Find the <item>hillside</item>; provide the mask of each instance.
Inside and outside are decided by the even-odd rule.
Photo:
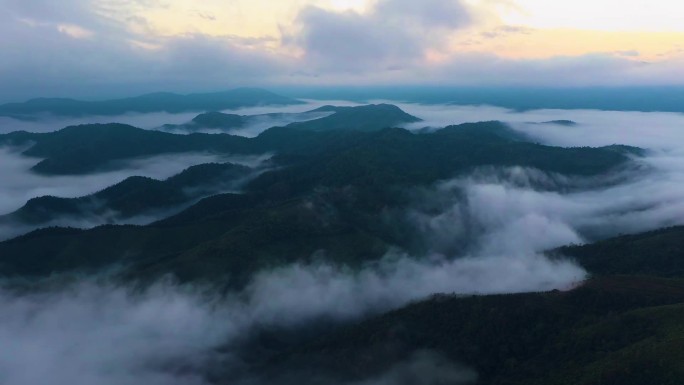
[[[321,122],[312,121],[309,127],[301,124],[270,128],[255,138],[204,134],[176,135],[120,125],[73,126],[52,134],[14,133],[0,137],[5,144],[32,145],[24,154],[44,158],[34,170],[46,173],[81,173],[110,167],[114,162],[156,154],[196,151],[226,154],[273,154],[272,168],[250,180],[239,193],[220,193],[226,184],[252,174],[253,170],[228,164],[198,165],[166,180],[132,177],[90,196],[71,199],[48,197],[34,199],[2,221],[42,224],[60,215],[104,217],[114,211],[123,218],[187,204],[184,210],[146,226],[104,225],[90,229],[44,228],[0,243],[0,278],[21,289],[33,289],[32,282],[59,282],[104,275],[114,284],[143,290],[161,279],[187,288],[202,287],[233,299],[251,296],[255,277],[289,266],[315,266],[322,261],[338,266],[354,280],[363,280],[363,272],[399,250],[422,262],[436,249],[395,213],[410,213],[418,201],[437,213],[446,202],[419,201],[421,196],[444,180],[474,175],[483,170],[530,168],[566,180],[596,180],[629,167],[645,151],[625,146],[563,148],[537,144],[502,122],[492,121],[449,126],[433,132],[415,133],[399,128],[381,128],[381,123],[356,128],[318,129]],[[601,385],[676,384],[683,378],[684,257],[684,229],[672,228],[649,233],[619,237],[584,246],[569,246],[548,252],[551,258],[569,257],[587,270],[591,278],[571,291],[504,295],[476,296],[439,295],[421,299],[384,314],[379,309],[347,322],[324,316],[286,325],[256,322],[243,336],[212,348],[218,355],[227,352],[241,364],[237,370],[220,359],[211,362],[206,381],[212,384],[250,383],[301,384],[428,383]],[[468,255],[468,241],[449,252],[448,259]],[[565,187],[551,183],[543,186],[544,193],[557,194]],[[360,110],[323,107],[335,114]],[[463,189],[455,188],[453,199],[462,199]],[[463,235],[464,240],[476,233],[476,227]]]
[[[32,167],[36,173],[56,175],[81,174],[117,167],[111,162],[162,154],[196,152],[231,153],[249,153],[257,151],[250,149],[244,138],[227,136],[216,137],[202,134],[186,136],[144,130],[121,124],[94,124],[68,127],[56,132],[48,133],[32,133],[18,132],[0,136],[0,143],[11,145],[23,145],[34,143],[23,155],[44,159]]]
[[[673,227],[640,234],[627,235],[582,246],[568,246],[556,250],[551,254],[565,255],[576,259],[593,272],[601,275],[624,274],[644,274],[671,277],[684,277],[684,227]]]
[[[466,383],[485,384],[566,385],[631,384],[676,384],[684,375],[681,362],[684,357],[681,322],[684,312],[684,281],[626,276],[596,278],[574,291],[460,298],[456,296],[441,295],[339,330],[301,345],[292,344],[277,334],[264,332],[265,336],[254,341],[250,349],[268,357],[252,354],[254,375],[266,383],[295,382],[302,384],[314,384],[326,382],[352,382],[381,375],[399,364],[406,364],[412,357],[429,352],[430,362],[424,371],[415,373],[438,382],[443,381],[437,368],[458,367],[477,373],[477,381]]]
[[[253,170],[243,166],[228,164],[206,164],[191,167],[179,174],[163,181],[142,177],[131,177],[117,184],[91,195],[77,198],[63,198],[48,196],[31,199],[21,208],[10,214],[0,217],[0,224],[28,225],[37,226],[65,217],[75,220],[103,217],[112,223],[151,213],[178,208],[197,199],[226,190],[237,188],[240,182],[249,176]]]
[[[110,226],[75,232],[56,229],[43,230],[0,244],[0,275],[48,275],[54,272],[95,269],[124,262],[130,265],[132,276],[143,277],[172,273],[182,280],[213,280],[230,276],[239,284],[263,267],[304,260],[322,249],[331,260],[354,266],[381,257],[391,246],[410,247],[411,239],[403,234],[404,229],[388,225],[380,214],[387,209],[404,207],[408,202],[403,190],[470,173],[477,167],[522,165],[569,175],[600,175],[627,163],[630,157],[613,148],[562,148],[545,146],[509,138],[510,132],[507,126],[494,121],[453,127],[430,134],[414,134],[402,129],[388,129],[368,133],[346,130],[313,132],[290,128],[274,128],[253,139],[211,135],[211,146],[220,145],[221,139],[235,141],[245,148],[277,151],[274,161],[287,166],[262,174],[246,186],[246,194],[239,196],[229,194],[206,199],[173,217],[145,227]],[[98,259],[82,257],[91,254],[98,249]],[[144,135],[170,135],[145,131]]]
[[[420,122],[420,119],[404,112],[399,107],[387,104],[379,104],[375,105],[370,105],[354,107],[345,107],[325,106],[310,112],[333,112],[331,115],[318,119],[310,121],[293,123],[288,126],[304,130],[319,131],[327,131],[345,129],[352,129],[366,132],[377,131],[384,128],[395,127],[403,124]]]

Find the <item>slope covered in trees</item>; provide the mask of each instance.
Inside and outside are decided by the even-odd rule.
[[[261,268],[306,259],[318,251],[324,251],[333,261],[355,265],[381,257],[392,245],[407,246],[408,239],[382,221],[381,212],[407,203],[401,191],[406,188],[429,185],[437,181],[462,175],[484,166],[527,166],[550,172],[571,175],[598,175],[625,164],[629,159],[623,148],[567,148],[551,147],[522,141],[505,125],[495,121],[451,127],[429,134],[414,134],[406,130],[393,128],[367,133],[354,130],[310,131],[288,127],[271,129],[253,140],[225,135],[201,135],[184,142],[173,135],[121,127],[123,132],[107,133],[105,141],[95,132],[80,127],[79,146],[95,148],[106,143],[118,149],[109,153],[93,151],[93,156],[117,157],[148,150],[138,141],[139,147],[113,144],[119,137],[125,144],[130,136],[150,137],[148,144],[159,151],[181,145],[195,148],[239,148],[257,152],[273,151],[278,154],[272,160],[281,167],[263,174],[248,184],[244,196],[224,195],[206,199],[174,217],[145,227],[109,226],[83,231],[44,230],[0,244],[2,259],[0,273],[12,275],[31,274],[46,275],[122,263],[131,264],[134,277],[172,273],[184,280],[215,279],[231,275],[238,282]],[[61,135],[72,134],[72,128],[34,145],[29,151],[60,159],[72,153],[75,160],[82,159],[72,144],[74,139],[65,141]],[[135,200],[154,202],[156,194]],[[100,250],[96,259],[92,257],[94,248]]]

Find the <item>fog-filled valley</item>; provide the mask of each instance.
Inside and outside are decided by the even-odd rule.
[[[684,385],[684,22],[684,2],[636,0],[0,0],[0,385]]]
[[[356,101],[273,99],[277,102],[238,107],[70,116],[57,114],[0,118],[0,347],[0,383],[11,385],[38,383],[81,384],[487,384],[641,383],[647,377],[661,384],[682,377],[679,317],[684,307],[684,215],[684,114],[664,112],[534,109],[518,111],[484,105],[420,104],[389,100]]]

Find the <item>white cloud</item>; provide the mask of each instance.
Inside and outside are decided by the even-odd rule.
[[[274,34],[252,37],[229,35],[216,36],[197,32],[172,35],[159,33],[150,24],[145,11],[165,9],[163,2],[110,0],[104,1],[67,0],[62,2],[3,0],[0,15],[0,34],[13,38],[0,40],[3,59],[0,63],[0,101],[13,101],[39,96],[64,96],[90,98],[165,90],[182,92],[223,89],[241,85],[266,86],[273,84],[358,84],[537,85],[587,85],[666,84],[677,83],[684,78],[684,58],[674,55],[660,62],[645,63],[619,52],[598,53],[581,56],[528,60],[503,59],[494,53],[482,54],[455,52],[450,48],[450,40],[466,29],[486,26],[485,31],[497,31],[497,25],[485,11],[491,2],[436,0],[423,1],[391,0],[376,1],[360,8],[354,7],[336,11],[316,5],[322,2],[300,1],[277,8],[293,18],[277,21],[281,35]],[[145,16],[134,16],[130,10]]]
[[[374,7],[365,12],[346,11],[342,12],[331,11],[316,7],[306,7],[299,15],[297,22],[298,29],[290,39],[302,49],[306,60],[315,70],[326,71],[356,71],[367,72],[399,69],[419,65],[425,58],[426,51],[430,49],[442,48],[447,41],[450,34],[469,25],[471,21],[469,10],[458,1],[434,0],[420,2],[401,0],[384,0],[376,3]]]
[[[73,38],[78,39],[86,39],[94,37],[94,32],[91,31],[77,25],[71,24],[57,24],[57,30],[61,33],[65,34]]]
[[[85,280],[62,284],[58,280],[46,283],[47,291],[17,292],[0,286],[0,345],[0,382],[6,385],[49,383],[57,385],[135,385],[140,384],[205,385],[207,373],[223,373],[223,377],[238,381],[240,343],[261,328],[297,328],[322,319],[347,321],[389,310],[436,293],[504,293],[561,288],[584,276],[584,271],[569,263],[549,261],[543,258],[513,258],[419,261],[396,255],[358,272],[329,264],[297,265],[261,272],[244,291],[223,296],[210,289],[160,283],[145,289],[130,289],[109,283]],[[473,379],[475,373],[454,369],[443,372],[446,377],[431,373],[441,379]],[[383,382],[378,377],[369,383]]]

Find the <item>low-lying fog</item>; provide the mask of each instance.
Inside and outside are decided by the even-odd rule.
[[[131,176],[143,176],[163,180],[175,175],[192,166],[201,164],[226,162],[243,165],[254,168],[254,175],[264,171],[260,167],[272,156],[268,154],[257,156],[224,156],[208,154],[194,153],[163,155],[131,160],[121,163],[117,170],[83,175],[63,176],[47,176],[33,173],[30,169],[40,160],[23,156],[14,149],[0,146],[0,173],[4,181],[0,185],[0,216],[13,212],[21,207],[32,198],[47,196],[54,196],[64,198],[77,198],[95,193],[120,182]],[[143,225],[174,214],[183,207],[156,212],[150,212],[124,221],[116,220],[116,213],[100,217],[58,217],[44,226],[64,226],[82,228],[89,228],[110,223]],[[0,223],[0,241],[21,235],[34,230],[39,227],[20,223]],[[237,184],[225,184],[226,189],[217,192],[228,192],[241,186]]]
[[[431,245],[432,253],[418,260],[397,249],[381,262],[357,271],[327,263],[286,266],[257,274],[244,292],[219,296],[210,291],[164,283],[137,294],[125,288],[88,279],[54,288],[49,292],[19,294],[7,288],[0,291],[0,383],[11,385],[48,382],[59,385],[112,384],[206,384],[205,374],[218,367],[228,371],[238,366],[236,342],[258,326],[297,326],[322,316],[346,321],[397,307],[435,293],[507,293],[570,288],[586,277],[584,270],[571,261],[551,261],[542,254],[544,250],[622,233],[641,231],[684,223],[684,114],[553,110],[517,112],[491,107],[417,105],[398,103],[403,110],[426,120],[409,128],[414,129],[485,120],[503,120],[542,143],[561,146],[597,146],[623,143],[648,149],[647,156],[605,178],[571,178],[522,168],[488,169],[416,190],[416,204],[402,213],[388,213],[388,220],[400,220],[412,224],[415,236]],[[0,153],[3,182],[0,186],[0,211],[11,211],[30,197],[44,194],[78,196],[107,186],[133,172],[162,179],[202,159],[195,155],[144,161],[136,171],[80,177],[43,178],[28,173],[32,162],[5,151]],[[460,371],[453,375],[468,383],[476,375]],[[465,241],[468,245],[466,255],[449,254]],[[573,120],[577,125],[537,124],[556,120]],[[389,378],[414,364],[407,364],[380,378]],[[277,111],[269,107],[256,113]],[[295,105],[296,111],[311,109]],[[167,164],[177,162],[173,171]]]

